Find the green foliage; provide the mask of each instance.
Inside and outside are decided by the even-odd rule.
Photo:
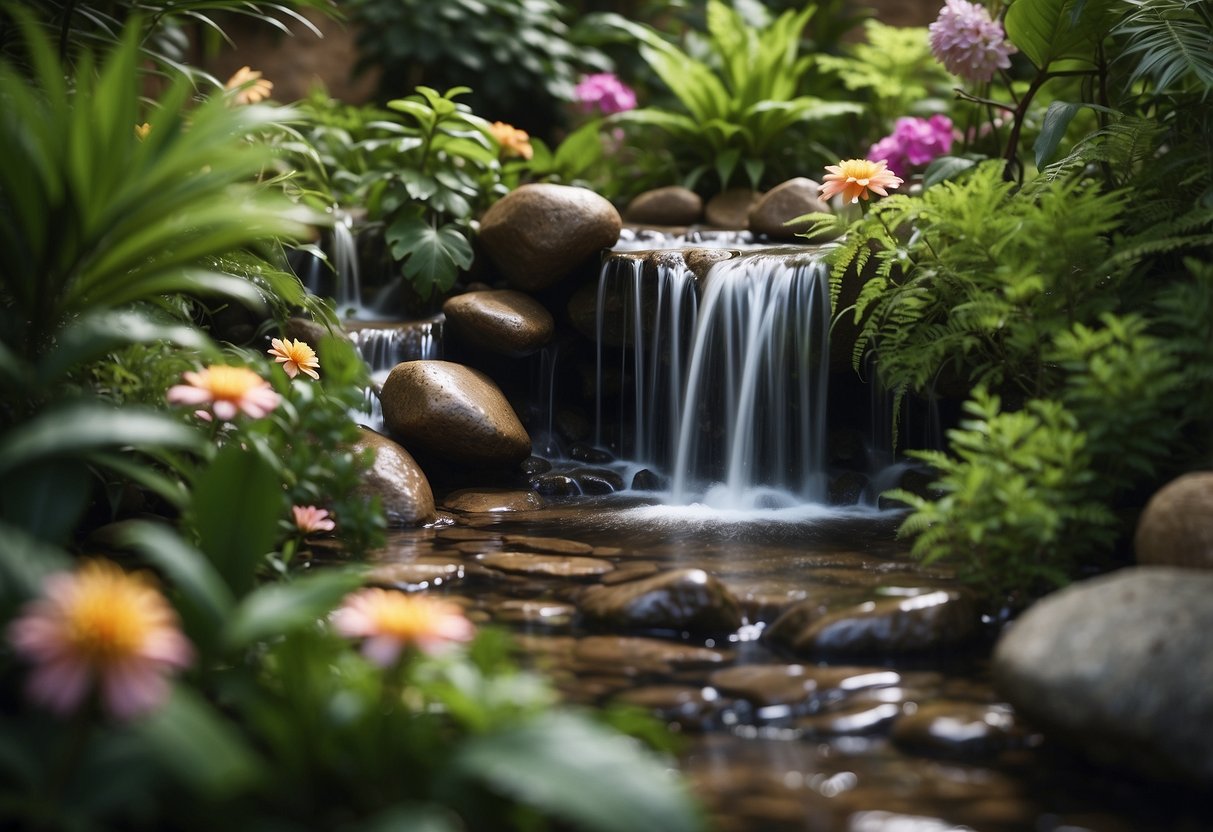
[[[1032,400],[1017,412],[1003,412],[999,398],[979,388],[964,407],[968,418],[948,433],[952,454],[925,451],[912,454],[940,472],[933,486],[944,494],[936,501],[899,490],[887,495],[905,502],[914,510],[901,525],[900,535],[915,535],[912,554],[928,563],[945,559],[957,565],[960,577],[976,586],[991,600],[1014,595],[1020,604],[1042,590],[1065,583],[1076,564],[1111,540],[1114,515],[1100,502],[1088,496],[1095,481],[1084,436],[1074,416],[1056,401]]]
[[[798,12],[788,10],[762,28],[750,25],[741,13],[719,0],[709,0],[707,7],[707,40],[712,60],[700,60],[662,37],[655,29],[608,13],[601,20],[631,37],[640,45],[641,55],[682,106],[682,112],[657,107],[639,108],[612,117],[623,124],[653,126],[670,138],[683,184],[693,185],[708,172],[715,173],[723,190],[743,175],[752,187],[787,173],[772,165],[792,129],[803,124],[860,112],[857,103],[830,101],[799,93],[813,61],[800,53],[801,35],[814,10],[811,5]]]
[[[583,72],[609,70],[609,61],[594,48],[571,42],[566,7],[557,0],[354,0],[347,5],[352,20],[360,25],[358,41],[361,67],[374,67],[382,71],[379,89],[385,99],[420,85],[441,88],[467,85],[476,91],[471,100],[474,109],[492,119],[517,125],[537,135],[549,135],[560,120],[560,104],[573,99],[573,87]]]
[[[1113,35],[1127,39],[1121,55],[1125,59],[1136,59],[1137,63],[1128,81],[1130,85],[1148,78],[1159,93],[1196,88],[1203,98],[1213,85],[1213,18],[1206,5],[1198,0],[1125,0],[1133,9],[1114,28]]]

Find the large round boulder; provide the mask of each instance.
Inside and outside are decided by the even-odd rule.
[[[529,436],[500,389],[488,376],[472,368],[446,361],[423,360],[399,363],[384,381],[381,394],[385,425],[390,434],[420,454],[460,465],[477,466],[517,465],[531,453],[531,442]]]
[[[1213,568],[1213,472],[1195,472],[1180,477],[1163,487],[1151,498],[1139,520],[1135,540],[1136,561],[1144,565],[1166,565],[1192,567]]]
[[[635,197],[628,205],[624,214],[626,220],[631,223],[647,225],[672,226],[683,226],[697,223],[703,218],[704,206],[702,198],[693,191],[682,186],[667,186],[643,192]]]
[[[750,211],[762,194],[747,188],[732,188],[721,192],[709,199],[705,207],[705,216],[707,223],[718,228],[737,229],[748,229]]]
[[[751,232],[757,235],[764,235],[775,240],[796,240],[800,234],[808,230],[811,224],[803,221],[789,225],[789,221],[810,213],[829,213],[829,206],[819,198],[819,184],[805,177],[798,177],[782,183],[764,194],[750,209],[748,220]]]
[[[544,306],[526,294],[511,290],[468,291],[448,299],[443,306],[448,333],[467,346],[513,357],[522,357],[536,352],[551,340],[555,327],[554,318]]]
[[[522,185],[491,206],[481,219],[479,240],[495,265],[513,287],[526,291],[537,291],[554,285],[570,274],[580,265],[617,241],[622,225],[619,213],[607,199],[587,189],[546,183]]]
[[[424,473],[406,449],[390,439],[365,428],[353,446],[356,452],[368,449],[374,452],[374,461],[359,487],[359,492],[369,497],[378,495],[390,526],[414,526],[431,522],[435,515],[435,502],[431,487]]]
[[[1213,657],[1208,638],[1213,629],[1213,574],[1180,568],[1143,566],[1084,581],[1044,598],[1022,615],[1003,636],[994,651],[992,669],[996,690],[1031,722],[1095,761],[1132,769],[1148,776],[1213,786]]]

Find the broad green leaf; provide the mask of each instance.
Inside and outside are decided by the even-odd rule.
[[[146,741],[153,755],[180,780],[210,799],[221,799],[237,795],[257,782],[265,770],[265,764],[247,743],[235,726],[198,695],[184,685],[176,685],[168,701],[151,715],[132,724],[132,729]]]
[[[1070,18],[1074,0],[1015,0],[1008,10],[1004,22],[1007,36],[1032,62],[1040,70],[1046,70],[1052,62],[1061,58],[1091,59],[1094,43],[1086,40],[1086,34]]]
[[[194,498],[191,519],[199,540],[199,547],[206,555],[238,599],[252,589],[255,570],[270,551],[278,535],[278,520],[286,514],[286,500],[278,470],[259,453],[233,444],[223,447],[194,483]]]
[[[578,828],[598,832],[635,832],[639,830],[660,830],[664,832],[691,832],[704,827],[684,788],[664,765],[643,750],[635,740],[607,730],[579,716],[563,711],[548,711],[512,728],[470,739],[455,753],[454,770],[484,783],[493,790],[569,822]]]
[[[957,178],[961,174],[976,167],[980,160],[966,157],[950,156],[943,156],[933,160],[924,172],[924,189],[940,183]]]
[[[1049,106],[1044,116],[1040,132],[1033,146],[1035,162],[1038,169],[1043,167],[1051,161],[1071,121],[1083,105],[1054,100]]]
[[[106,450],[128,446],[144,447],[153,446],[198,450],[202,447],[202,439],[198,432],[163,414],[131,407],[120,409],[93,402],[72,402],[45,411],[36,418],[9,431],[0,444],[0,475],[22,465],[42,459],[80,456],[96,450]]]
[[[42,539],[65,546],[88,504],[96,478],[81,459],[69,457],[41,458],[33,463],[10,470],[0,480],[0,516]]]
[[[459,270],[471,265],[473,254],[471,246],[466,237],[455,226],[447,225],[435,228],[424,220],[401,217],[384,233],[395,258],[404,259],[403,272],[425,298],[436,288],[444,291],[452,284]]]
[[[410,804],[393,807],[360,822],[357,827],[358,832],[437,832],[462,832],[465,828],[463,822],[448,808],[436,806],[415,806]]]
[[[312,625],[328,614],[345,595],[363,583],[363,577],[357,572],[330,569],[286,582],[264,585],[248,595],[236,609],[226,628],[225,640],[231,648],[242,648],[259,640],[274,637],[298,628]]]
[[[38,539],[16,525],[0,522],[0,605],[37,593],[43,579],[49,574],[70,568],[71,560],[67,552]]]

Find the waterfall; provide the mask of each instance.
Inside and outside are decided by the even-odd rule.
[[[627,380],[619,400],[620,454],[670,473],[672,500],[681,504],[694,499],[731,507],[771,508],[825,499],[825,449],[829,314],[828,272],[815,248],[747,251],[712,265],[696,294],[698,280],[680,256],[624,254],[609,258],[600,279],[598,295],[598,354],[599,400],[596,430],[599,443],[603,440],[605,416],[601,386],[611,341],[620,343],[620,373]],[[619,315],[613,316],[612,297],[621,299]]]
[[[351,414],[360,422],[379,431],[383,428],[382,406],[377,391],[393,368],[404,361],[439,359],[443,357],[442,338],[444,317],[438,316],[430,319],[400,323],[347,322],[347,334],[368,366],[373,384],[367,388],[363,408]]]
[[[335,302],[338,315],[342,317],[358,317],[363,309],[358,253],[355,236],[353,232],[353,217],[343,212],[338,214],[332,229],[332,258],[336,279]]]

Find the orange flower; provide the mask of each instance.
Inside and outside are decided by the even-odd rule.
[[[330,513],[325,509],[321,509],[314,506],[292,506],[293,517],[297,528],[305,535],[316,532],[332,531],[335,527],[335,523],[330,517]]]
[[[284,370],[290,378],[295,378],[300,371],[315,379],[319,378],[318,372],[319,362],[315,352],[310,346],[300,340],[282,339],[273,338],[271,342],[272,346],[267,352],[275,358],[276,362],[281,364]]]
[[[243,412],[252,418],[261,418],[277,407],[281,400],[264,379],[248,368],[222,365],[212,365],[200,371],[183,373],[185,383],[168,389],[166,397],[169,403],[192,405],[209,405],[214,416],[224,421],[232,421],[239,412]],[[201,417],[209,420],[210,414],[203,410],[198,412]]]
[[[36,666],[29,677],[28,692],[32,699],[59,713],[71,713],[81,705],[91,687],[96,686],[108,711],[118,718],[129,718],[160,706],[170,693],[166,676],[175,669],[187,666],[193,659],[192,647],[178,629],[176,613],[163,597],[143,576],[127,574],[109,560],[91,560],[72,573],[55,573],[44,581],[42,597],[30,602],[9,628],[8,636],[17,652]]]
[[[141,124],[135,125],[134,130],[136,137],[142,141],[151,133],[151,125],[146,122]]]
[[[450,648],[454,643],[470,640],[475,632],[473,626],[456,604],[431,597],[409,595],[403,592],[376,588],[368,588],[352,593],[332,615],[332,621],[337,632],[347,637],[365,639],[362,649],[363,656],[383,668],[394,664],[406,646],[414,646],[426,654],[436,654]]]
[[[904,181],[887,169],[887,161],[883,160],[875,162],[864,159],[842,160],[839,165],[830,165],[825,168],[829,172],[824,178],[824,182],[819,186],[821,198],[827,200],[841,192],[845,200],[853,204],[861,199],[869,200],[869,191],[886,197],[888,188],[896,189]]]
[[[490,132],[499,145],[502,155],[506,157],[515,156],[529,161],[533,156],[533,150],[528,133],[503,122],[497,121],[490,126]]]
[[[247,65],[237,70],[228,80],[225,84],[225,89],[233,93],[231,100],[237,105],[252,104],[268,99],[273,88],[273,83],[263,78],[261,71],[253,71]]]

